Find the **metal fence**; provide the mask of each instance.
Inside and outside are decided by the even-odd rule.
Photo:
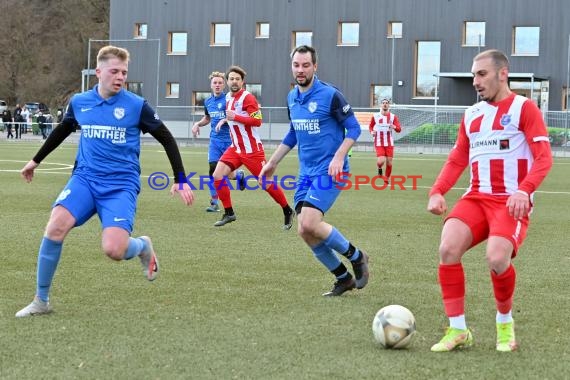
[[[397,115],[402,126],[402,132],[394,136],[398,151],[413,153],[447,153],[454,143],[457,135],[457,130],[466,107],[454,106],[432,106],[393,105],[391,111]],[[158,112],[176,138],[186,144],[195,145],[207,145],[210,131],[210,126],[201,127],[200,137],[194,138],[191,132],[193,124],[203,118],[203,107],[165,107],[159,106]],[[262,140],[269,146],[276,146],[290,129],[286,107],[262,107],[263,124],[259,131]],[[544,112],[544,118],[548,127],[552,147],[555,152],[570,153],[570,120],[568,112],[554,111]],[[372,138],[368,131],[367,122],[361,122],[362,134],[355,146],[355,150],[373,151]],[[353,108],[356,113],[364,114],[378,112],[378,108]]]

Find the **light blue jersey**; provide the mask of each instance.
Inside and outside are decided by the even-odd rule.
[[[327,175],[330,162],[345,138],[345,120],[354,116],[352,109],[338,89],[326,83],[322,82],[315,75],[313,84],[309,91],[301,93],[297,86],[289,92],[287,99],[289,116],[291,123],[290,132],[282,142],[291,147],[298,143],[300,169],[300,175],[316,176],[321,175]],[[349,172],[348,159],[345,157],[344,172]]]

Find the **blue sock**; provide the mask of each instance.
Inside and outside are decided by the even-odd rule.
[[[324,241],[324,242],[328,247],[345,256],[346,256],[349,250],[350,244],[348,240],[333,226],[331,233]],[[355,252],[348,258],[354,262],[360,259],[360,253],[358,249],[355,249]]]
[[[341,263],[340,259],[337,256],[324,242],[322,242],[311,248],[316,258],[330,271],[332,271],[338,267]]]
[[[52,282],[61,254],[63,242],[54,241],[44,237],[39,248],[37,268],[37,283],[36,296],[46,303],[49,299],[49,293]]]
[[[147,246],[147,242],[143,239],[139,238],[134,238],[130,237],[128,247],[126,252],[124,256],[124,260],[128,260],[139,255],[146,247]]]

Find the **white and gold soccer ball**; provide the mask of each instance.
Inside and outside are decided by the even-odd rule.
[[[382,308],[376,313],[372,323],[372,329],[375,341],[385,348],[393,348],[398,349],[407,347],[410,343],[416,331],[416,324],[414,316],[410,310],[400,305],[390,305]]]

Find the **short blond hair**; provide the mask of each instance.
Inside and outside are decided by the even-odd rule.
[[[98,65],[103,62],[105,62],[112,58],[117,58],[124,62],[128,62],[130,57],[129,53],[126,49],[110,45],[109,45],[100,49],[97,55],[97,63]]]
[[[223,79],[225,78],[225,74],[224,72],[214,71],[208,76],[209,80],[211,80],[216,77],[222,78]]]

